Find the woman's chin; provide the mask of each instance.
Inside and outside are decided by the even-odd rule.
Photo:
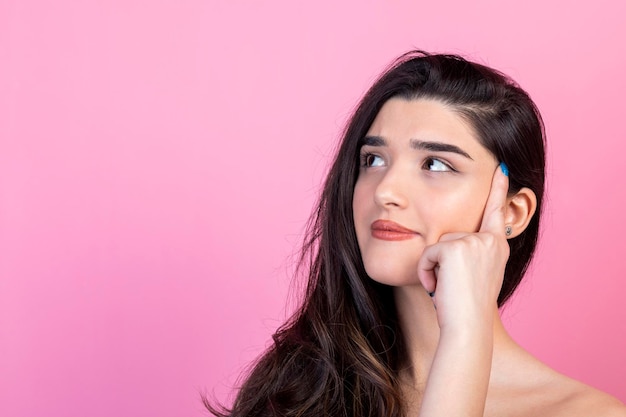
[[[396,287],[422,285],[418,277],[416,272],[411,273],[407,273],[407,271],[375,271],[370,271],[366,269],[369,277],[373,280],[381,284]]]

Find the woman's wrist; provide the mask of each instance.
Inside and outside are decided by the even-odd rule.
[[[443,320],[439,322],[440,332],[440,337],[462,338],[484,337],[493,334],[494,318],[493,309],[482,308],[484,309],[475,309],[483,311],[474,311],[473,313],[466,311],[462,314],[456,315],[460,318]]]

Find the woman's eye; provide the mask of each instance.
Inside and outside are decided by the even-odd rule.
[[[364,154],[362,158],[362,162],[363,166],[368,167],[377,167],[382,166],[384,165],[384,161],[380,156],[373,154]]]
[[[433,158],[427,158],[424,164],[425,169],[435,172],[442,172],[453,171],[453,169],[447,164],[437,159]]]

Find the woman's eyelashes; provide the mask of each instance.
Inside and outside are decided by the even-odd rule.
[[[457,172],[457,170],[450,164],[441,159],[434,157],[426,157],[422,163],[421,168],[427,171],[434,172]],[[361,161],[361,166],[365,168],[380,167],[386,165],[386,162],[382,156],[369,152],[363,152],[360,157]]]
[[[361,154],[361,166],[366,167],[374,167],[383,166],[385,163],[382,157],[378,155],[369,152],[365,152]]]
[[[434,172],[457,172],[449,163],[445,162],[440,159],[432,157],[427,157],[422,166],[426,170]]]

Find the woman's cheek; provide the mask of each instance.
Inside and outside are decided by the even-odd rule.
[[[449,191],[438,193],[430,197],[431,204],[425,205],[425,224],[427,227],[427,244],[433,244],[439,241],[442,235],[449,233],[454,233],[463,232],[470,233],[478,231],[481,223],[486,198],[475,190],[468,187],[462,187],[453,192]]]

